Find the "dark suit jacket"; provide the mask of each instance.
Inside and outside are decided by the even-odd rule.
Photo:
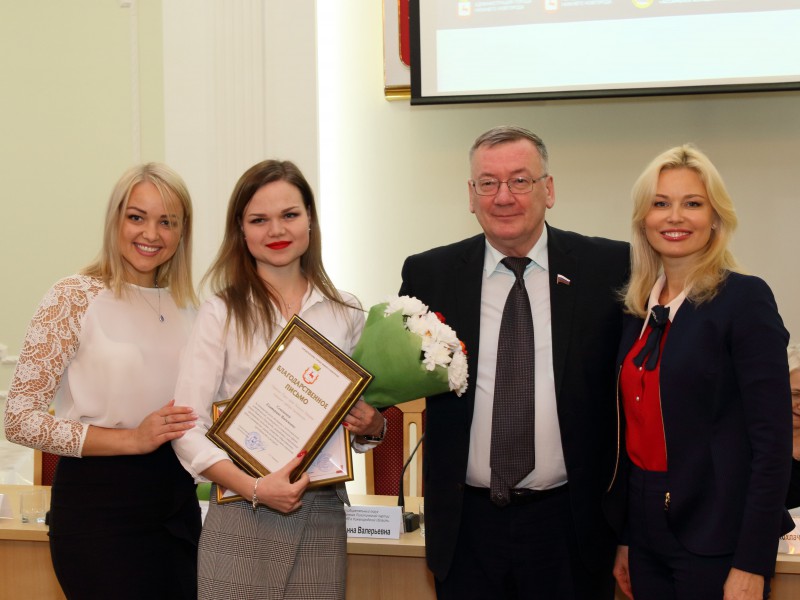
[[[611,532],[602,516],[600,501],[613,469],[616,452],[614,433],[616,429],[614,361],[621,328],[621,309],[615,293],[627,280],[630,248],[625,243],[583,236],[548,227],[548,246],[554,375],[562,443],[568,476],[571,507],[588,566],[610,569],[614,548]],[[403,265],[401,294],[415,296],[445,316],[467,347],[470,389],[460,398],[451,393],[428,398],[426,409],[426,441],[423,465],[426,505],[426,553],[429,567],[441,581],[448,574],[458,538],[474,401],[474,386],[480,354],[480,308],[485,239],[482,235],[409,257]],[[572,280],[570,285],[555,284],[558,273]]]
[[[791,455],[791,401],[786,350],[789,336],[778,313],[772,292],[763,280],[731,272],[714,299],[699,305],[687,299],[675,315],[664,345],[660,369],[660,396],[666,440],[670,502],[668,517],[673,532],[688,551],[701,555],[734,554],[733,567],[767,576],[773,573],[779,536],[792,527],[784,506],[789,479]],[[624,523],[625,476],[624,467],[617,476],[610,494],[615,529],[622,530]],[[627,315],[617,363],[618,369],[640,333],[644,321]],[[625,465],[624,415],[620,420],[621,464]]]

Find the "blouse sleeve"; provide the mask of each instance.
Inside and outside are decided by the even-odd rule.
[[[45,295],[29,325],[12,381],[5,411],[5,430],[8,441],[60,455],[79,457],[88,426],[80,421],[58,418],[49,413],[49,407],[61,383],[66,370],[79,349],[81,324],[91,300],[104,288],[99,280],[81,276],[74,276],[60,281]]]
[[[221,301],[215,296],[202,305],[195,320],[178,375],[174,397],[177,405],[189,406],[193,408],[198,417],[194,427],[186,431],[184,436],[171,442],[182,465],[197,481],[208,481],[200,474],[218,462],[229,458],[225,452],[204,436],[212,424],[212,403],[216,400],[221,387],[228,357],[225,345],[225,330],[226,311]],[[229,327],[236,327],[233,321]]]

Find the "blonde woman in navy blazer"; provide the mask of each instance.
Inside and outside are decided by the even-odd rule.
[[[729,599],[767,599],[780,535],[792,528],[783,505],[789,480],[791,452],[791,406],[786,353],[788,337],[769,286],[757,277],[741,274],[727,246],[737,222],[732,202],[717,171],[707,157],[692,146],[680,146],[661,154],[646,168],[634,187],[632,278],[625,290],[626,317],[618,359],[619,461],[607,500],[608,513],[624,544],[618,548],[614,574],[623,591],[639,600]]]

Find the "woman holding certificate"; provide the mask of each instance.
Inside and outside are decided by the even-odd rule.
[[[209,480],[241,496],[243,500],[219,504],[214,493],[201,537],[198,566],[200,598],[344,598],[346,571],[346,534],[343,504],[347,495],[342,484],[310,488],[307,473],[291,484],[290,474],[299,465],[304,452],[265,477],[251,477],[204,435],[211,423],[213,403],[233,398],[290,318],[296,314],[348,355],[360,336],[365,317],[356,298],[334,288],[321,261],[320,227],[312,190],[299,169],[292,162],[268,160],[251,167],[237,182],[229,203],[223,243],[207,276],[215,295],[201,306],[175,390],[176,403],[192,405],[202,424],[173,445],[182,463],[197,480]],[[364,451],[383,436],[385,421],[377,411],[359,399],[345,419],[345,426],[355,437],[355,449]]]
[[[52,487],[50,521],[50,547],[55,572],[67,598],[163,599],[196,598],[197,549],[201,523],[195,485],[178,461],[169,442],[194,426],[195,417],[190,408],[178,406],[172,400],[179,360],[188,338],[196,302],[190,273],[192,218],[190,198],[182,179],[163,164],[151,163],[129,169],[114,186],[107,208],[102,250],[97,260],[77,274],[58,281],[42,301],[30,325],[11,386],[5,414],[5,432],[10,441],[60,455]]]

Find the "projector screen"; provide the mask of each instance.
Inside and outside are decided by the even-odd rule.
[[[412,104],[421,104],[523,99],[567,98],[800,89],[800,0],[410,0]]]

